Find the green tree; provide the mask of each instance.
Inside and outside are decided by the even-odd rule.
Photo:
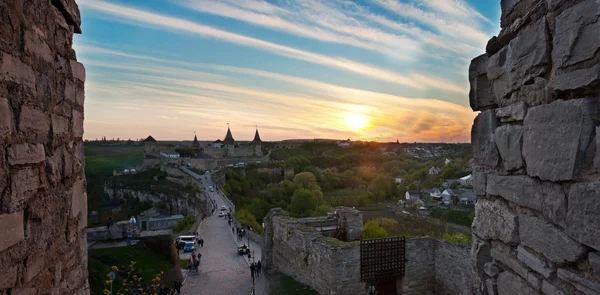
[[[370,220],[364,225],[363,230],[363,239],[383,238],[388,237],[388,234],[385,229],[380,226],[376,220]]]
[[[321,179],[321,183],[322,185],[323,191],[330,191],[335,189],[339,187],[340,185],[340,178],[339,174],[336,169],[326,169]]]
[[[301,172],[303,173],[296,174],[294,178],[294,183],[298,188],[302,188],[313,191],[314,190],[320,190],[320,187],[318,186],[316,178],[314,174],[310,172]]]
[[[317,196],[311,191],[306,189],[300,188],[295,191],[292,197],[290,205],[289,210],[293,215],[302,217],[309,216],[317,207],[319,202]]]
[[[295,172],[299,172],[304,170],[304,168],[310,165],[310,160],[304,157],[300,156],[292,156],[285,161],[284,166],[287,167],[293,167]]]

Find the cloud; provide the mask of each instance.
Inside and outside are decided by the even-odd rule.
[[[178,18],[163,15],[97,0],[80,1],[82,8],[91,9],[147,25],[159,29],[169,29],[178,32],[185,31],[209,38],[213,38],[237,44],[256,48],[290,58],[346,71],[369,78],[423,90],[425,87],[419,79],[382,68],[341,57],[328,56],[266,41],[237,34]],[[428,86],[446,91],[464,94],[467,88],[461,90],[461,86],[448,82]]]

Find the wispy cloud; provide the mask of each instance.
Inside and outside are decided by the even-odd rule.
[[[415,89],[425,89],[426,87],[421,80],[418,75],[405,75],[389,70],[341,57],[336,57],[324,55],[270,42],[233,33],[183,19],[159,14],[102,1],[87,0],[79,3],[82,7],[122,17],[129,20],[133,20],[158,29],[168,28],[172,30],[189,32],[205,37],[219,39],[237,44],[256,48],[290,58],[342,70],[366,77],[392,83],[411,87]],[[466,89],[451,82],[443,82],[428,86],[451,92],[466,93]]]

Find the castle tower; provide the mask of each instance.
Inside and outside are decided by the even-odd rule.
[[[253,155],[256,156],[262,156],[262,141],[259,134],[258,129],[256,129],[255,135],[253,140],[250,144],[252,147],[253,145]]]
[[[228,157],[234,157],[235,155],[235,141],[233,137],[229,127],[228,128],[225,139],[223,140],[223,144],[225,148],[225,156]]]
[[[195,135],[193,140],[192,147],[195,150],[200,150],[201,148],[200,149],[200,144],[198,140],[196,135]]]
[[[152,136],[148,136],[144,141],[144,152],[145,156],[149,154],[156,154],[157,152],[156,144],[157,142]]]

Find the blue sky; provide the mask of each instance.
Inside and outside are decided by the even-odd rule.
[[[103,137],[141,138],[151,134],[159,140],[191,139],[195,131],[200,139],[211,140],[224,137],[228,122],[236,140],[251,140],[257,125],[264,140],[277,140],[295,138],[344,138],[386,141],[437,141],[460,142],[469,141],[470,128],[475,114],[468,107],[468,66],[471,59],[484,51],[487,40],[499,31],[499,0],[363,0],[359,1],[335,0],[184,0],[120,1],[80,0],[79,4],[83,22],[83,34],[75,37],[74,45],[78,58],[87,68],[85,138],[92,139]]]

